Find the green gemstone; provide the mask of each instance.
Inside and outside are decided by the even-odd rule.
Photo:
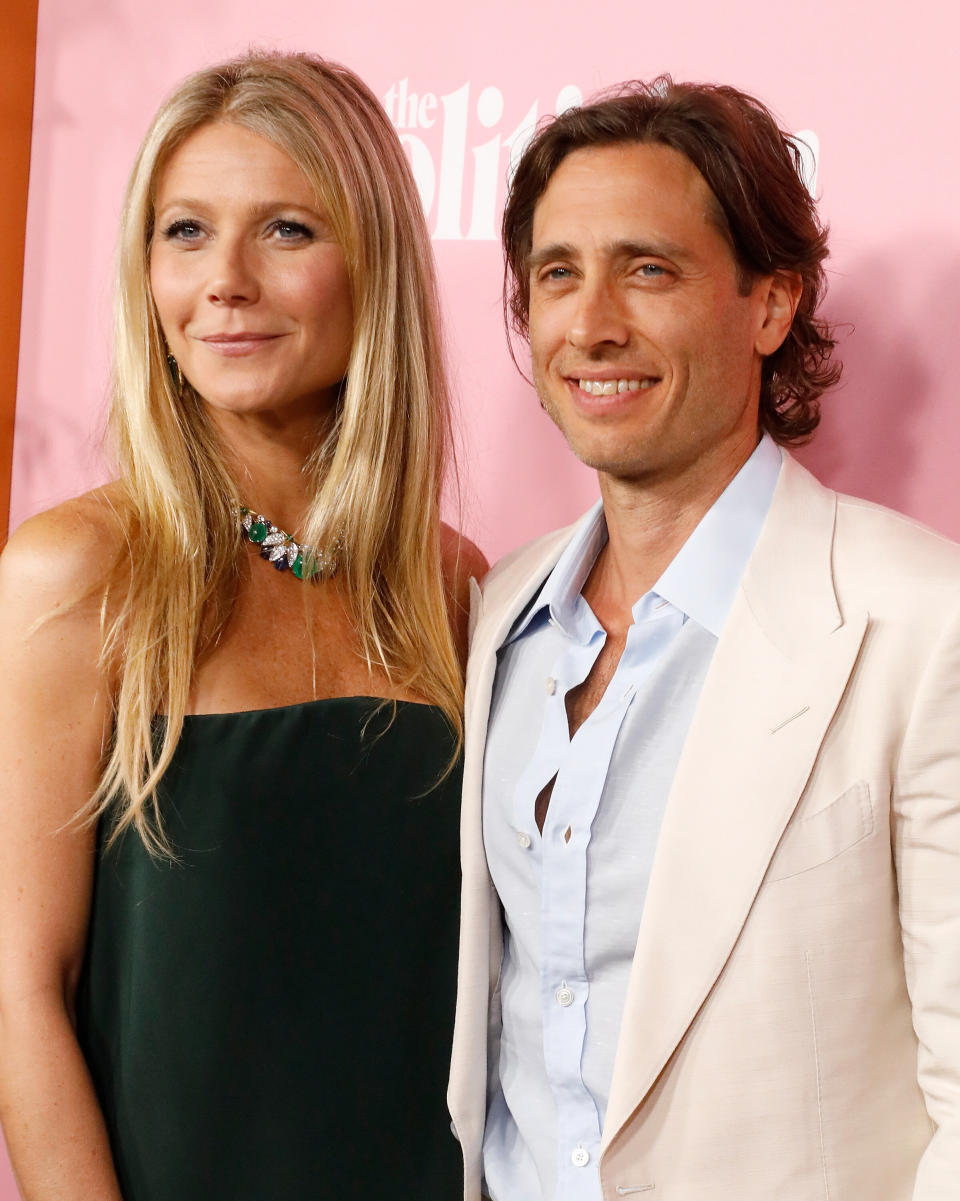
[[[268,528],[266,524],[262,522],[253,522],[248,532],[248,536],[251,542],[256,543],[262,543],[266,537],[268,532]]]
[[[298,579],[303,580],[303,562],[302,555],[298,554],[292,566],[292,574]]]

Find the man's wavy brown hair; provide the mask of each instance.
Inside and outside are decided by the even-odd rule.
[[[790,332],[781,347],[763,361],[759,423],[780,444],[795,444],[810,438],[820,419],[819,396],[839,379],[842,365],[831,357],[836,343],[829,325],[815,316],[826,287],[823,263],[827,255],[827,230],[819,221],[814,201],[802,179],[800,150],[761,102],[734,87],[675,82],[666,74],[646,83],[633,81],[548,121],[538,131],[517,164],[504,212],[502,234],[506,256],[504,302],[506,324],[523,337],[529,336],[529,279],[526,262],[531,249],[534,209],[563,158],[575,150],[626,143],[660,143],[683,153],[702,175],[717,200],[719,225],[730,241],[745,293],[757,276],[793,271],[802,279],[802,292]]]

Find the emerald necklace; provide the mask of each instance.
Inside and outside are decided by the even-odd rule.
[[[292,535],[281,529],[262,514],[256,514],[245,506],[240,506],[239,513],[241,534],[245,539],[258,546],[261,558],[273,564],[274,568],[280,572],[290,570],[297,579],[312,578],[330,578],[337,572],[338,564],[337,554],[341,548],[339,539],[330,550],[315,550],[295,540]]]

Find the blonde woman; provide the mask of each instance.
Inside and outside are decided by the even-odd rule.
[[[477,551],[440,524],[438,511],[449,423],[430,250],[415,189],[398,141],[375,97],[347,69],[310,57],[252,55],[190,77],[160,110],[133,166],[120,232],[112,422],[120,466],[119,481],[25,523],[0,560],[0,755],[0,1112],[15,1173],[25,1201],[182,1201],[454,1197],[461,1167],[443,1102],[455,984],[457,905],[457,794],[465,581],[484,567]]]

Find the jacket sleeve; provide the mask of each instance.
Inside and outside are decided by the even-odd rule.
[[[957,611],[947,625],[924,671],[902,748],[894,784],[892,841],[899,893],[899,909],[906,978],[919,1045],[918,1079],[934,1131],[917,1171],[912,1201],[957,1201],[960,1178],[960,615]]]

